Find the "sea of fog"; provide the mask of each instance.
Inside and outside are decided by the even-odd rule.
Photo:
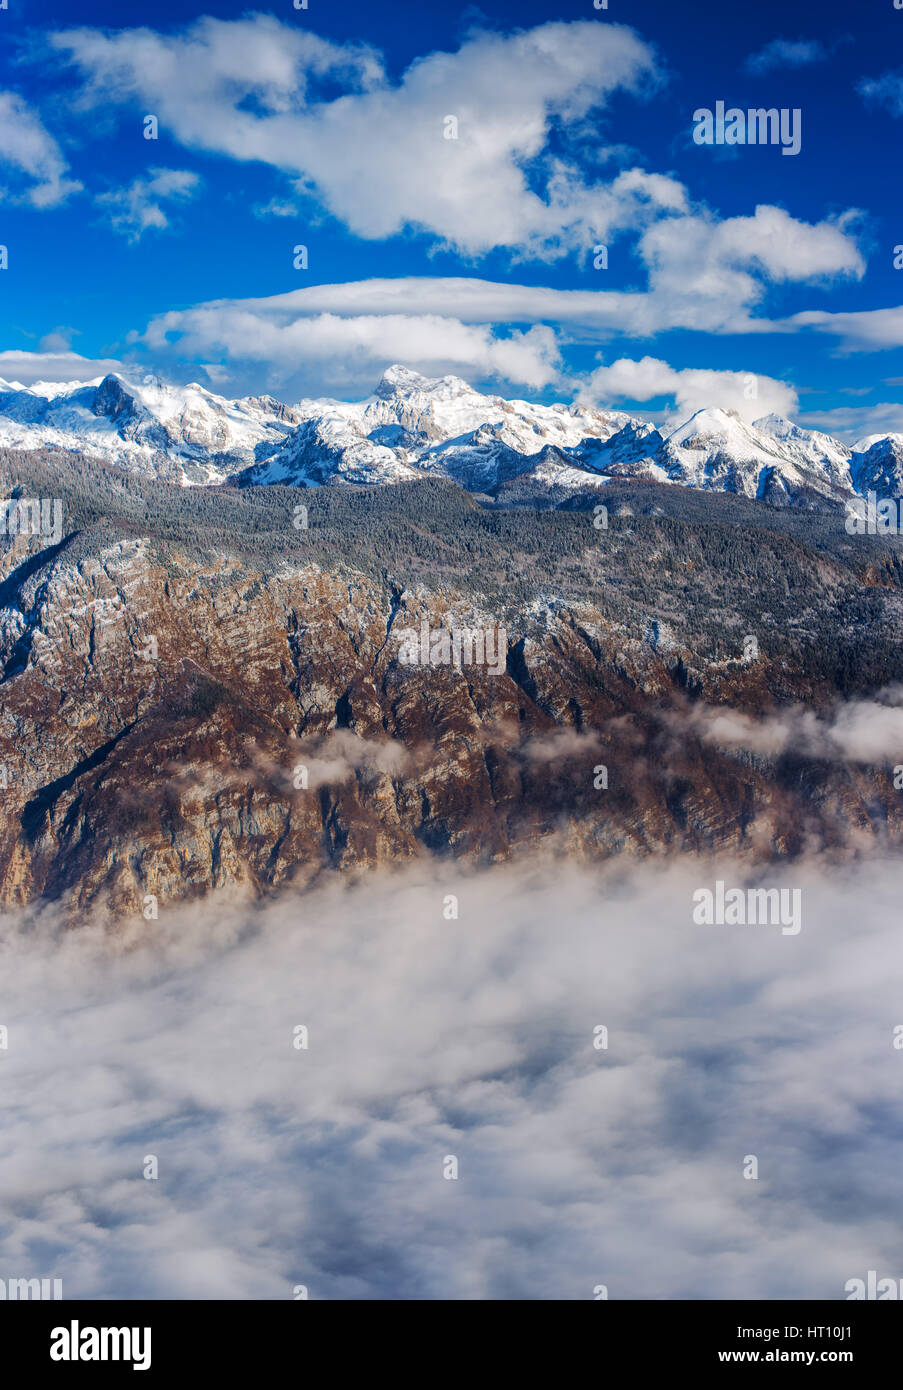
[[[467,873],[454,865],[368,878],[254,906],[222,897],[108,930],[63,928],[49,912],[0,920],[0,1278],[62,1278],[64,1298],[208,1298],[311,1299],[569,1299],[668,1298],[843,1299],[848,1279],[903,1276],[903,1046],[903,946],[898,863],[875,862],[830,872],[816,863],[764,875],[763,883],[800,890],[801,930],[789,935],[778,925],[698,925],[692,895],[706,885],[747,883],[739,866],[685,862],[588,872],[553,861]]]

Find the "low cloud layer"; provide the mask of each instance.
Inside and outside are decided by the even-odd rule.
[[[0,351],[0,380],[12,384],[31,386],[38,382],[51,383],[86,382],[122,369],[123,365],[118,359],[89,359],[73,351],[64,348],[60,350],[34,352],[19,350]]]
[[[824,712],[817,712],[802,705],[796,705],[762,717],[753,717],[732,709],[699,706],[692,709],[687,717],[681,716],[676,722],[681,731],[687,728],[687,719],[692,730],[706,741],[724,748],[741,748],[769,757],[793,753],[809,758],[868,764],[903,763],[903,688],[890,686],[872,699],[854,699],[840,702]]]
[[[898,1100],[903,1053],[894,1049],[903,967],[895,864],[873,864],[829,878],[811,868],[761,881],[802,890],[802,930],[693,925],[692,892],[715,881],[746,882],[736,866],[686,862],[675,867],[584,874],[543,863],[464,874],[453,864],[280,899],[260,909],[221,899],[126,927],[115,941],[87,931],[63,934],[49,920],[3,921],[0,939],[0,1020],[9,1030],[9,1049],[0,1053],[7,1116],[0,1138],[0,1277],[61,1276],[66,1298],[123,1296],[287,1299],[303,1283],[312,1298],[587,1299],[604,1283],[611,1298],[842,1298],[848,1278],[903,1274],[893,1221],[903,1196]],[[757,1155],[759,1180],[743,1179],[746,1155]],[[148,1154],[159,1159],[158,1181],[141,1176]],[[459,1179],[442,1178],[446,1156],[457,1156]],[[292,1046],[297,1024],[310,1030],[307,1050]],[[608,1049],[593,1047],[596,1026],[608,1028]]]
[[[432,315],[339,315],[325,313],[306,318],[286,318],[280,313],[259,312],[241,302],[218,302],[183,311],[170,311],[155,319],[141,343],[156,356],[166,359],[172,349],[180,359],[197,355],[226,365],[224,383],[232,390],[264,378],[268,386],[288,396],[317,392],[361,394],[371,389],[385,368],[398,360],[432,376],[453,372],[520,383],[538,390],[559,380],[561,361],[556,332],[544,323],[498,335],[492,325],[466,324],[455,318]]]

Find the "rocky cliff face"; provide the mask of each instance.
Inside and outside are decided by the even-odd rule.
[[[902,815],[889,761],[724,741],[705,733],[706,709],[727,706],[752,718],[800,703],[821,712],[903,676],[903,655],[894,636],[902,607],[896,538],[856,551],[840,526],[803,541],[762,531],[733,541],[730,527],[663,515],[672,487],[607,494],[614,510],[604,537],[586,513],[512,516],[483,511],[450,483],[332,497],[325,489],[304,533],[281,521],[289,549],[263,559],[245,539],[223,540],[232,512],[250,529],[253,492],[203,493],[219,524],[164,509],[185,490],[155,483],[143,498],[126,498],[146,516],[142,528],[116,513],[106,474],[66,473],[53,461],[72,527],[58,546],[22,534],[7,541],[0,571],[0,764],[5,769],[0,840],[0,901],[14,905],[47,898],[74,910],[102,904],[128,914],[234,883],[255,892],[433,854],[455,862],[505,859],[548,845],[574,857],[722,850],[763,858],[820,849],[833,854],[900,833]],[[424,623],[428,631],[504,634],[501,665],[418,664]],[[851,640],[882,654],[879,665],[846,661]],[[73,480],[102,497],[92,518]],[[754,521],[756,504],[717,499]],[[744,646],[757,610],[760,651]],[[31,455],[6,462],[22,483]],[[265,504],[276,518],[279,489],[261,489]],[[750,609],[750,563],[762,572]],[[406,633],[415,659],[401,658]]]

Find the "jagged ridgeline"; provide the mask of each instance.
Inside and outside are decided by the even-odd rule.
[[[76,452],[148,476],[192,486],[217,484],[314,486],[336,483],[366,486],[445,477],[476,493],[494,495],[506,505],[553,505],[584,489],[603,486],[609,477],[667,483],[761,499],[776,506],[821,509],[858,496],[897,497],[903,489],[903,435],[871,436],[849,444],[771,413],[751,420],[728,408],[701,408],[675,428],[580,402],[543,404],[483,394],[458,377],[427,378],[400,364],[387,369],[370,397],[354,402],[312,398],[288,406],[267,395],[226,400],[196,383],[178,387],[149,376],[140,381],[113,374],[93,382],[26,387],[0,380],[0,446],[19,449],[51,448]]]

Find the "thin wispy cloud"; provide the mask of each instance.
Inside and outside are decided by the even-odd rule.
[[[748,57],[744,65],[746,71],[753,75],[761,75],[783,69],[801,68],[825,61],[830,55],[824,44],[818,39],[804,39],[790,40],[779,38],[768,43],[764,47]]]
[[[839,348],[847,352],[876,352],[903,345],[903,306],[887,308],[845,311],[808,310],[800,312],[787,321],[788,326],[797,329],[810,329],[818,333],[840,338]]]
[[[274,197],[265,203],[254,205],[253,209],[254,215],[262,219],[271,218],[299,218],[299,209],[293,202]]]
[[[883,435],[903,432],[903,403],[886,401],[864,406],[836,407],[829,410],[805,410],[799,416],[799,422],[806,427],[817,429],[854,442],[864,436]]]
[[[84,187],[80,182],[68,177],[68,164],[57,141],[44,126],[37,111],[23,98],[11,91],[0,91],[0,172],[13,178],[12,195],[38,209],[57,207]]]
[[[149,169],[150,177],[136,179],[129,186],[97,195],[96,203],[109,214],[111,226],[134,244],[149,230],[164,230],[170,226],[171,211],[165,210],[165,205],[181,205],[197,196],[200,188],[199,176],[191,171],[153,167]]]
[[[857,85],[857,89],[867,104],[887,109],[893,117],[903,117],[903,71],[890,71],[876,78],[863,78]]]

